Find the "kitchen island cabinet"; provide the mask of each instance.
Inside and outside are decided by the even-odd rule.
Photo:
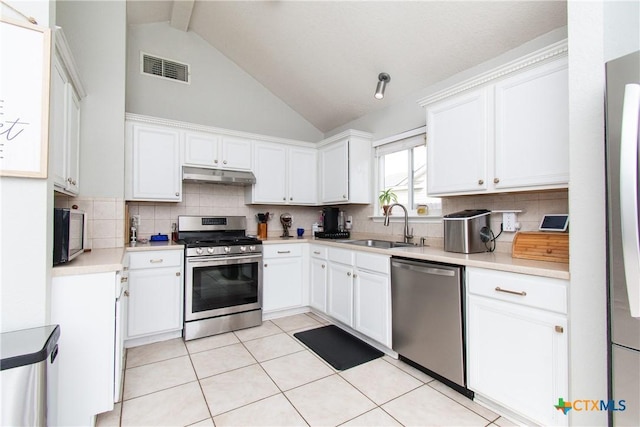
[[[541,425],[567,425],[567,417],[553,406],[560,398],[568,396],[568,358],[566,282],[562,280],[529,276],[474,268],[467,268],[467,332],[468,387],[476,393],[476,399],[486,399],[501,406],[525,419]]]

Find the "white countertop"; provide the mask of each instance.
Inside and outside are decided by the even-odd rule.
[[[271,238],[264,240],[262,244],[282,244],[311,243],[330,246],[402,257],[481,268],[547,277],[569,280],[569,264],[512,258],[510,254],[497,252],[489,252],[474,254],[461,254],[444,251],[441,247],[429,246],[401,247],[389,249],[374,248],[343,243],[338,240],[307,238],[294,238],[289,239]],[[361,238],[356,236],[351,238],[353,240]]]
[[[185,246],[171,242],[154,242],[152,243],[138,243],[121,248],[95,249],[85,252],[68,263],[57,266],[52,269],[52,277],[66,276],[121,271],[123,268],[123,260],[126,252],[148,251],[169,250],[183,250]]]

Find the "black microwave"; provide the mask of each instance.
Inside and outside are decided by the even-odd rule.
[[[68,262],[78,256],[85,250],[86,238],[86,217],[84,212],[79,210],[62,208],[54,208],[54,215],[53,266]]]

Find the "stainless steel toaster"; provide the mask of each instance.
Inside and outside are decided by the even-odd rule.
[[[485,209],[475,209],[473,210],[465,210],[449,214],[444,216],[444,250],[449,252],[464,253],[477,253],[489,251],[483,239],[483,233],[486,237],[488,229],[483,230],[484,227],[490,228],[490,211]]]

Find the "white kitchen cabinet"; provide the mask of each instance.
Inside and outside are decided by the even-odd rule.
[[[472,268],[467,268],[467,332],[468,387],[476,393],[476,397],[490,400],[537,424],[544,425],[567,425],[567,417],[552,405],[560,398],[568,395],[568,350],[566,308],[566,281]]]
[[[491,117],[488,104],[489,94],[485,87],[432,105],[427,108],[427,175],[428,195],[435,195],[474,191],[485,191],[487,187],[487,147],[490,136],[489,118]]]
[[[319,245],[311,245],[310,252],[310,306],[319,311],[326,314],[327,310],[327,283],[328,273],[327,248]]]
[[[126,122],[125,179],[125,200],[154,201],[169,201],[178,202],[182,200],[182,183],[180,154],[181,134],[179,130],[168,127],[130,122]]]
[[[305,300],[303,273],[303,244],[281,244],[276,245],[263,245],[263,312],[267,314],[274,311],[297,308],[307,304]]]
[[[495,170],[493,181],[496,189],[514,189],[552,185],[567,185],[569,178],[568,75],[567,60],[550,63],[513,76],[495,84]]]
[[[391,349],[391,290],[389,264],[390,256],[379,255],[361,252],[355,252],[356,268],[354,275],[354,326],[356,330]]]
[[[256,177],[256,184],[247,188],[247,203],[306,205],[314,205],[317,200],[317,185],[316,181],[317,161],[316,149],[312,148],[290,146],[282,144],[263,142],[255,142],[253,154],[253,170]]]
[[[202,132],[187,131],[184,135],[184,159],[183,164],[193,166],[202,166],[226,169],[241,170],[251,170],[251,154],[252,144],[251,140],[230,136],[226,136]]]
[[[371,203],[371,142],[370,135],[349,131],[330,139],[318,150],[319,160],[319,174],[320,178],[319,191],[319,200],[320,204],[335,203]]]
[[[66,194],[77,195],[79,191],[80,180],[79,175],[80,127],[81,111],[81,95],[84,96],[84,90],[79,80],[73,59],[61,30],[57,29],[55,33],[55,47],[51,70],[50,111],[50,139],[51,173],[55,190]]]
[[[427,120],[427,191],[429,195],[438,196],[563,188],[568,187],[568,83],[567,56],[528,67],[515,67],[504,72],[496,72],[494,76],[486,79],[490,83],[478,82],[478,88],[459,91],[454,88],[450,90],[451,95],[433,102],[425,101]],[[526,71],[512,71],[522,68]]]
[[[116,299],[119,295],[120,283],[118,274],[114,272],[67,276],[56,276],[52,278],[51,291],[51,323],[60,325],[61,331],[58,358],[59,362],[57,398],[57,418],[51,425],[67,426],[72,425],[91,425],[93,418],[96,414],[112,410],[114,402],[114,382],[116,347]]]
[[[132,339],[175,331],[180,331],[183,327],[183,250],[162,250],[156,251],[132,252],[128,254],[129,260],[129,271],[128,275],[129,291],[127,321],[127,339]]]
[[[327,285],[328,293],[327,314],[346,325],[353,328],[353,266],[334,262],[330,262],[328,269],[328,278]]]

